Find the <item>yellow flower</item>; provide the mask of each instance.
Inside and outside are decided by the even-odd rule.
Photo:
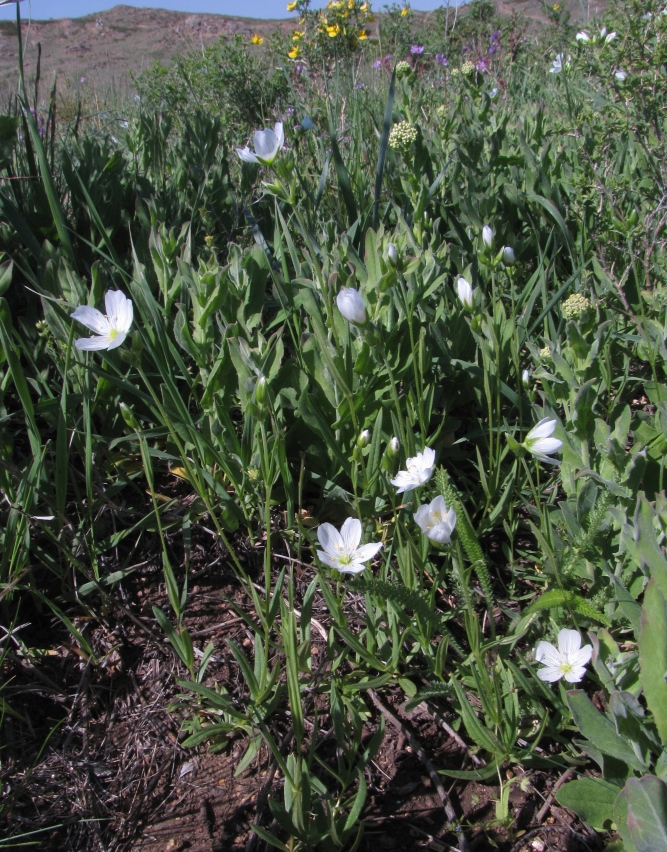
[[[359,8],[361,12],[366,12],[368,9],[368,4],[367,2],[363,2]]]
[[[287,4],[287,11],[291,12],[295,10],[298,4],[298,0],[293,0]]]
[[[366,23],[372,23],[376,20],[375,19],[374,15],[370,14],[366,17]]]
[[[340,28],[338,24],[334,24],[334,25],[325,27],[329,36],[329,37],[333,38],[337,37],[340,33]]]
[[[292,41],[297,41],[303,38],[305,34],[304,31],[295,30],[292,36]]]
[[[251,44],[259,45],[263,44],[265,38],[255,33],[252,37],[250,41]]]
[[[361,30],[356,33],[356,35],[357,39],[361,41],[369,39],[368,38],[368,34],[366,30]]]
[[[348,9],[352,10],[353,9],[354,9],[355,0],[349,0],[348,5]]]
[[[409,12],[409,7],[405,6],[401,9],[400,15],[404,17],[408,16]]]
[[[560,5],[561,4],[557,3],[553,5],[553,11],[559,11],[560,7]]]
[[[293,59],[297,59],[299,56],[300,51],[299,50],[298,46],[294,45],[292,48],[288,53],[289,58]]]

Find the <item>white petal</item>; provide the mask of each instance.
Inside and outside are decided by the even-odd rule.
[[[453,529],[448,523],[441,523],[430,529],[426,534],[429,539],[440,544],[446,544],[450,543]]]
[[[344,565],[337,564],[332,566],[337,570],[342,573],[357,574],[363,571],[367,567],[363,564],[355,561],[348,564]]]
[[[420,483],[414,475],[406,471],[399,471],[396,477],[390,480],[391,484],[397,487],[397,494],[413,489],[419,485]]]
[[[334,555],[342,553],[344,545],[342,537],[336,528],[332,525],[328,523],[324,523],[319,526],[317,531],[318,539],[321,545],[328,554]]]
[[[78,306],[70,316],[97,334],[102,335],[108,334],[110,327],[107,318],[98,310],[94,308],[86,306]]]
[[[337,570],[341,570],[338,558],[331,556],[323,551],[318,551],[316,552],[319,559],[326,565]]]
[[[256,131],[254,135],[254,144],[256,155],[260,158],[266,160],[274,159],[278,149],[278,141],[274,130],[268,128],[261,131]]]
[[[240,158],[244,161],[250,163],[257,163],[259,162],[255,154],[251,152],[247,145],[244,149],[237,148],[237,153]]]
[[[83,350],[99,350],[108,349],[111,341],[108,336],[101,335],[89,338],[81,338],[76,340],[75,343],[76,348]]]
[[[578,631],[570,629],[562,629],[558,634],[558,650],[564,655],[576,654],[579,650],[581,646],[581,636]]]
[[[427,504],[422,504],[414,514],[413,517],[418,526],[425,532],[430,528],[430,506]],[[396,484],[393,479],[391,484]]]
[[[548,682],[557,682],[563,675],[562,670],[558,667],[549,666],[538,670],[537,675],[540,680]]]
[[[362,563],[371,560],[379,551],[383,546],[382,541],[378,543],[371,543],[363,545],[357,549],[354,555],[354,561]]]
[[[362,527],[360,520],[351,517],[346,519],[342,526],[340,533],[343,543],[344,552],[351,556],[356,549],[361,539]]]
[[[562,674],[565,680],[570,683],[575,683],[581,681],[584,676],[585,676],[586,672],[585,668],[574,666],[569,672]]]
[[[557,452],[561,449],[563,441],[555,438],[539,438],[529,449],[533,452],[549,455]]]
[[[432,468],[435,462],[435,452],[432,448],[426,447],[422,454],[417,454],[422,456],[425,467]]]
[[[277,122],[274,126],[274,132],[276,136],[278,146],[278,150],[282,149],[284,145],[284,130],[282,122]]]
[[[562,655],[556,647],[550,643],[542,639],[538,644],[535,649],[534,655],[537,662],[552,666],[560,665],[562,661]]]
[[[530,431],[527,436],[527,441],[551,436],[555,430],[557,424],[557,420],[546,417],[538,422]]]
[[[592,656],[593,648],[591,645],[586,645],[574,654],[571,655],[570,661],[573,666],[578,667],[585,667],[590,661]]]
[[[107,348],[110,350],[114,349],[122,345],[125,340],[127,335],[125,331],[119,331],[113,339],[109,343]]]

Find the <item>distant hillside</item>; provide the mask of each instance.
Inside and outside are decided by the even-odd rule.
[[[288,32],[294,28],[296,22],[294,16],[287,20],[260,20],[222,15],[181,13],[156,9],[143,9],[119,5],[108,11],[84,17],[32,22],[26,26],[23,35],[27,37],[26,66],[29,76],[34,74],[38,43],[41,44],[41,75],[44,91],[50,86],[55,72],[70,81],[85,77],[88,85],[98,84],[113,85],[122,90],[129,85],[129,71],[137,72],[158,60],[165,64],[175,55],[213,43],[221,37],[231,37],[238,33],[249,39],[256,32],[266,36],[278,29]],[[17,75],[16,23],[3,20],[0,24],[0,90],[6,93],[14,88]],[[542,4],[537,0],[500,0],[497,7],[501,13],[519,12],[537,23],[545,23]],[[584,3],[570,0],[569,4],[573,20],[583,20],[586,9],[590,17],[601,14],[607,2]],[[415,13],[417,18],[427,18],[429,13]]]

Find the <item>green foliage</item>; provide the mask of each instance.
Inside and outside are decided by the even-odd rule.
[[[370,709],[381,689],[402,689],[410,703],[449,712],[477,767],[447,769],[458,780],[490,781],[513,764],[544,769],[593,761],[600,777],[575,778],[559,791],[559,801],[601,832],[615,823],[628,849],[661,848],[665,830],[667,620],[665,458],[667,443],[667,281],[664,233],[664,15],[642,20],[634,3],[613,23],[624,38],[579,45],[560,16],[535,53],[487,2],[476,2],[454,21],[442,10],[405,76],[379,72],[354,53],[332,66],[285,73],[237,41],[218,44],[139,78],[140,109],[116,135],[40,123],[22,91],[17,114],[0,118],[0,589],[9,603],[45,607],[96,665],[92,647],[75,623],[81,608],[105,618],[105,602],[151,550],[161,564],[165,599],[152,612],[187,679],[173,708],[183,718],[187,747],[225,748],[231,735],[246,738],[239,774],[266,756],[285,781],[256,825],[257,834],[279,849],[347,849],[360,842],[370,763],[381,746],[385,723]],[[193,529],[203,530],[237,583],[231,606],[253,639],[224,649],[233,689],[211,677],[212,643],[199,650],[188,627]],[[109,289],[127,293],[135,311],[128,337],[116,350],[85,352],[74,342],[89,333],[70,316],[78,306],[100,307]],[[565,628],[587,636],[594,653],[578,690],[542,681],[532,648]],[[320,564],[315,526],[360,520],[361,542],[384,545],[356,581]],[[240,162],[232,149],[277,120],[284,123],[286,144],[269,167]],[[410,15],[393,6],[382,23],[382,51],[405,52],[417,38]],[[415,524],[415,515],[440,495],[457,516],[451,542]],[[437,454],[435,469],[399,494],[393,482],[428,447]],[[525,437],[540,420],[554,420],[556,446],[532,456]],[[553,75],[543,55],[558,38],[572,62]],[[350,321],[340,311],[338,295],[352,289],[364,310]],[[500,793],[496,818],[509,825],[509,780]],[[392,126],[411,127],[404,145],[390,145]],[[320,735],[326,725],[336,745],[327,751]],[[454,74],[463,58],[478,65]]]

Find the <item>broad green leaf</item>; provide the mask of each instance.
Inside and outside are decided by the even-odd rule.
[[[601,779],[593,778],[581,778],[564,784],[557,793],[556,797],[559,803],[575,813],[586,823],[598,831],[608,831],[612,829],[614,803],[619,792],[619,788]]]
[[[640,772],[645,771],[645,766],[639,759],[630,745],[623,737],[619,736],[612,721],[597,710],[583,690],[571,690],[566,693],[567,702],[579,731],[598,749],[605,755],[609,755],[622,761],[632,768]]]
[[[667,784],[663,781],[654,776],[647,776],[640,779],[633,778],[628,780],[625,789],[628,805],[627,824],[629,833],[636,848],[637,852],[658,852],[658,850],[667,850]]]
[[[646,589],[641,614],[641,632],[639,638],[640,677],[648,707],[653,714],[655,723],[663,743],[667,746],[667,683],[665,679],[667,672],[667,600],[655,579],[651,579]]]

